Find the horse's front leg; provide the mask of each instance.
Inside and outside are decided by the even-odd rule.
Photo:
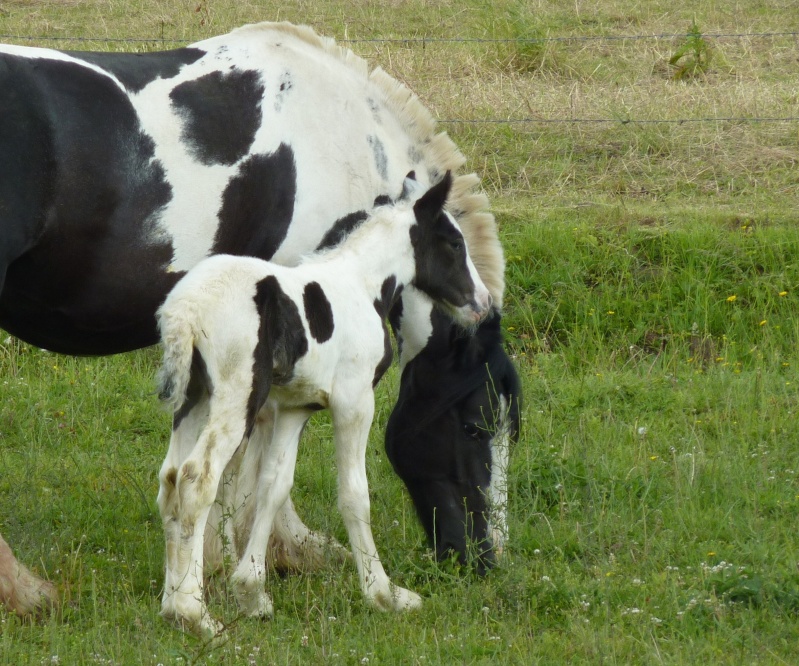
[[[359,399],[346,396],[350,399],[332,407],[337,461],[339,494],[338,505],[347,530],[363,593],[368,603],[379,610],[407,610],[421,606],[421,597],[412,591],[393,585],[390,581],[379,558],[371,529],[369,492],[365,463],[365,453],[374,412],[374,396],[370,390]]]

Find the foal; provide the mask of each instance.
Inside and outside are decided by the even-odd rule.
[[[195,632],[208,635],[218,632],[221,626],[211,618],[203,601],[203,534],[227,464],[247,442],[270,442],[260,457],[252,529],[231,580],[243,613],[255,616],[271,616],[273,603],[264,588],[267,544],[276,515],[292,488],[299,436],[312,412],[326,407],[332,414],[338,473],[338,505],[346,526],[363,593],[370,604],[383,611],[416,608],[422,601],[417,594],[391,584],[381,564],[371,532],[365,449],[374,411],[373,389],[391,361],[391,345],[384,319],[406,284],[418,288],[461,325],[473,326],[491,309],[491,299],[468,255],[462,234],[454,221],[443,209],[451,184],[450,174],[414,202],[408,191],[417,184],[407,178],[403,198],[394,205],[381,207],[340,245],[289,268],[252,258],[220,255],[203,260],[178,283],[157,313],[164,349],[164,362],[159,376],[161,397],[174,409],[173,434],[161,471],[158,502],[165,529],[167,562],[162,614]],[[271,426],[271,438],[253,432]]]

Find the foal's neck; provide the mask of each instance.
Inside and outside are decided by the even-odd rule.
[[[326,264],[335,276],[338,272],[357,276],[357,280],[372,298],[385,298],[386,281],[391,281],[396,289],[406,286],[413,280],[416,271],[414,252],[410,239],[410,227],[406,224],[397,224],[390,220],[370,221],[357,230],[340,245],[319,258]]]

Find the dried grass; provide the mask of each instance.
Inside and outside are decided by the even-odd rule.
[[[795,36],[717,39],[707,38],[714,55],[708,70],[688,81],[675,81],[669,61],[685,37],[634,40],[545,42],[532,49],[510,43],[438,42],[411,43],[356,41],[349,46],[415,91],[439,120],[529,119],[538,121],[578,119],[656,120],[799,117],[799,95],[795,84],[799,60]],[[385,2],[324,0],[287,3],[222,0],[110,0],[91,2],[3,2],[0,32],[22,34],[87,35],[112,38],[137,36],[193,41],[257,20],[286,20],[310,24],[321,33],[355,40],[397,38],[495,38],[525,36],[605,36],[684,34],[695,20],[702,33],[783,32],[799,29],[799,15],[787,1],[767,0],[756,4],[731,1],[704,8],[662,0],[631,4],[620,0],[557,2],[511,0],[432,3],[426,0],[389,0]],[[755,123],[705,122],[649,124],[533,123],[505,124],[445,124],[493,197],[534,197],[570,203],[623,196],[665,198],[720,195],[738,198],[753,192],[784,196],[796,184],[799,138],[795,123]],[[136,44],[53,42],[56,47],[132,49]],[[160,48],[159,44],[140,44],[138,48]]]

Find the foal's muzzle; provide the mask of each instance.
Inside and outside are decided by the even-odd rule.
[[[491,310],[493,303],[493,299],[490,293],[486,289],[485,292],[477,295],[477,297],[470,304],[471,309],[472,323],[477,324],[486,317]]]

